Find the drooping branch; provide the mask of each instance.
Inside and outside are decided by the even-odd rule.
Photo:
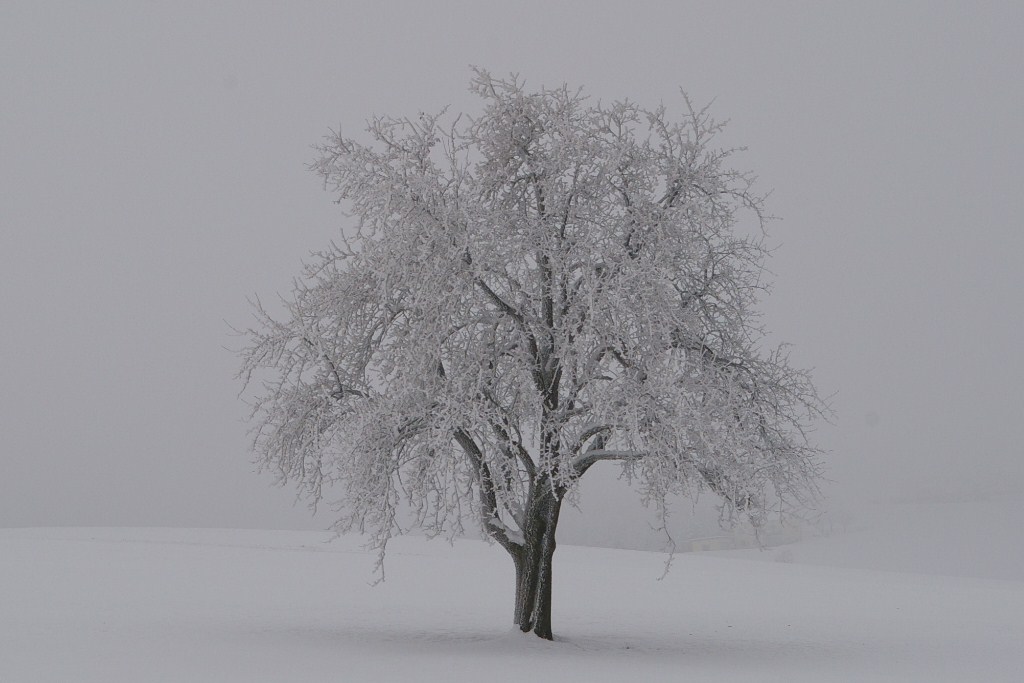
[[[311,340],[304,336],[302,340],[312,352],[317,353],[327,366],[330,374],[336,384],[336,390],[331,393],[332,397],[339,401],[343,400],[346,394],[364,398],[368,397],[365,393],[346,385],[342,380],[337,367],[328,354],[324,351],[317,349]]]

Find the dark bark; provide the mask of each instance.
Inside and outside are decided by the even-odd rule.
[[[552,640],[551,613],[553,569],[552,563],[556,545],[555,539],[563,492],[549,482],[543,482],[535,489],[528,511],[523,547],[512,557],[516,568],[516,594],[514,623],[524,632],[532,632],[544,639]]]

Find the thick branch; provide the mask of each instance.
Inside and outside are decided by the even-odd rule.
[[[586,472],[590,467],[600,461],[612,460],[625,462],[639,460],[647,456],[648,452],[640,451],[593,449],[588,451],[573,461],[573,467],[579,476]]]
[[[507,526],[500,522],[498,503],[490,470],[478,445],[465,430],[460,429],[455,432],[454,437],[468,458],[477,476],[481,509],[482,520],[489,535],[511,554],[518,553],[519,543],[509,536]]]

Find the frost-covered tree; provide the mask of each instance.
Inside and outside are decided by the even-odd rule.
[[[637,481],[645,500],[664,507],[666,496],[709,489],[721,497],[725,512],[760,522],[766,514],[804,503],[818,473],[818,451],[806,440],[807,427],[823,408],[806,373],[790,367],[783,351],[765,351],[755,306],[764,284],[764,232],[738,229],[741,215],[763,228],[762,199],[751,192],[751,176],[726,166],[731,152],[711,146],[720,126],[684,99],[686,114],[679,118],[626,101],[601,106],[568,87],[529,93],[518,78],[498,79],[478,69],[470,87],[485,103],[477,117],[377,118],[370,123],[368,145],[335,133],[321,148],[314,169],[355,219],[349,235],[314,258],[276,318],[257,305],[258,325],[249,331],[241,376],[260,379],[255,405],[257,458],[317,501],[327,489],[341,491],[339,529],[369,533],[380,550],[398,532],[400,506],[428,533],[456,535],[470,519],[511,556],[516,574],[514,622],[523,630],[551,639],[552,560],[560,508],[595,462],[619,461]]]

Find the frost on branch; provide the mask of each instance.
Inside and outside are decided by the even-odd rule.
[[[542,599],[560,503],[590,467],[601,460],[619,461],[640,479],[644,496],[662,505],[670,493],[711,489],[728,509],[758,522],[767,512],[802,504],[813,491],[819,456],[805,434],[824,409],[806,373],[790,367],[783,351],[765,351],[755,306],[765,288],[763,231],[754,238],[735,229],[742,215],[764,224],[762,201],[751,189],[752,178],[729,167],[730,152],[712,146],[720,126],[683,98],[686,114],[678,118],[625,101],[603,106],[566,87],[529,93],[518,79],[502,80],[477,70],[471,88],[484,102],[478,115],[374,119],[366,144],[335,133],[320,148],[315,170],[355,221],[343,243],[315,256],[276,320],[257,305],[258,325],[249,331],[242,376],[260,381],[254,412],[259,460],[317,500],[326,486],[342,488],[344,515],[338,528],[370,532],[381,547],[397,531],[396,508],[405,501],[428,532],[453,534],[471,519],[513,556],[525,606],[517,605],[517,623],[542,629]]]

